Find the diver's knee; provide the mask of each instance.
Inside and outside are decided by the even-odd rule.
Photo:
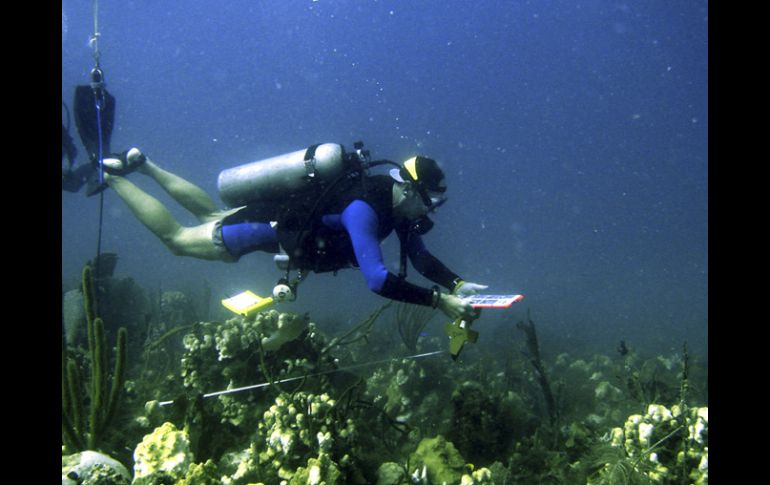
[[[174,256],[184,256],[188,254],[189,250],[189,238],[185,238],[182,233],[182,230],[177,230],[172,233],[166,234],[160,234],[159,238],[162,242]]]
[[[174,256],[184,256],[187,252],[182,244],[173,237],[160,237],[161,241]]]
[[[187,255],[187,251],[186,251],[181,247],[180,246],[173,243],[166,243],[165,245],[174,256],[185,256]]]
[[[205,260],[229,262],[237,262],[238,259],[231,255],[226,249],[217,246],[211,241],[199,241],[201,240],[191,241],[189,237],[179,236],[174,236],[166,238],[160,238],[171,253],[175,256],[191,257]]]

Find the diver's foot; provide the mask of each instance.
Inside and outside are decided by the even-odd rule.
[[[137,148],[131,148],[117,157],[104,158],[103,165],[104,171],[112,175],[120,175],[125,176],[141,167],[147,160],[146,156]]]

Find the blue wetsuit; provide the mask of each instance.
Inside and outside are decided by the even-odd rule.
[[[384,263],[380,242],[395,230],[409,259],[417,271],[429,279],[451,290],[454,281],[459,277],[429,253],[419,235],[409,232],[405,222],[394,219],[391,213],[390,192],[393,183],[388,177],[382,178],[372,177],[370,192],[378,192],[372,195],[367,191],[367,196],[355,192],[338,198],[337,203],[325,208],[316,227],[315,233],[327,235],[332,242],[328,250],[333,270],[352,265],[359,267],[370,289],[387,298],[431,306],[433,295],[432,290],[414,285],[388,271]],[[236,257],[258,250],[276,253],[280,250],[281,234],[281,222],[275,227],[266,222],[249,220],[236,220],[230,221],[226,218],[222,225],[222,242],[229,252]]]

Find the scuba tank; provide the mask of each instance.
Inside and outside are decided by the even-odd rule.
[[[342,145],[330,143],[312,145],[308,148],[226,169],[219,173],[217,185],[221,199],[230,207],[237,207],[256,202],[286,200],[326,186],[333,182],[345,173],[351,160],[346,156]]]

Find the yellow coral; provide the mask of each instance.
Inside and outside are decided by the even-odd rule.
[[[651,417],[654,422],[658,423],[672,419],[672,412],[664,406],[659,404],[649,404],[647,414]]]
[[[492,474],[490,470],[482,467],[477,470],[473,470],[471,474],[464,474],[461,478],[460,485],[494,485]]]
[[[192,454],[189,447],[189,439],[184,431],[180,431],[171,422],[166,422],[150,434],[146,435],[136,448],[134,452],[134,474],[135,478],[145,477],[158,472],[163,472],[181,479],[185,474],[192,461]]]

